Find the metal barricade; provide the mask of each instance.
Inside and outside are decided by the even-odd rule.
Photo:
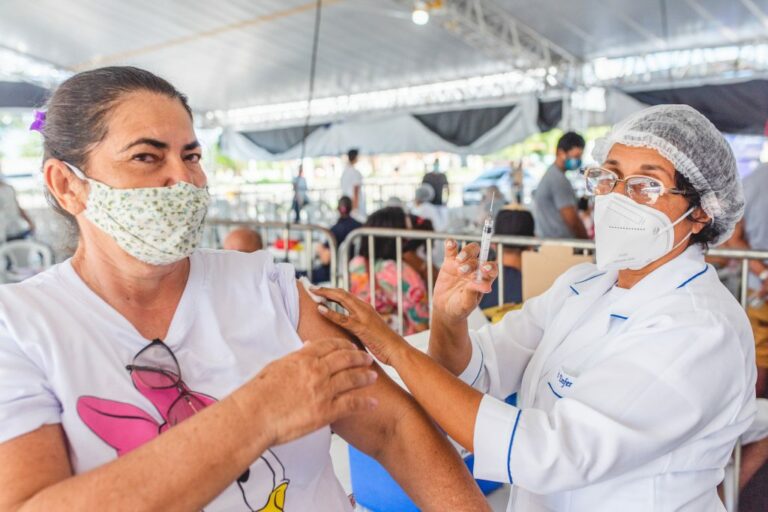
[[[349,266],[349,257],[350,249],[355,242],[367,238],[369,258],[368,265],[371,304],[375,307],[375,268],[374,237],[394,238],[396,242],[396,262],[398,283],[402,283],[403,261],[402,245],[404,240],[422,240],[426,241],[427,287],[427,295],[430,314],[433,298],[434,277],[433,272],[433,241],[453,239],[460,243],[480,242],[481,237],[476,235],[451,234],[380,228],[360,228],[350,233],[339,249],[339,258],[344,289],[349,290],[350,285]],[[496,235],[492,237],[492,243],[497,245],[497,261],[500,271],[502,267],[503,247],[535,248],[545,244],[573,248],[586,254],[595,249],[594,242],[581,240],[555,239],[541,239],[529,237]],[[739,299],[743,308],[747,310],[749,297],[748,281],[750,260],[768,260],[768,251],[721,249],[712,249],[707,252],[707,256],[741,260],[741,278]],[[741,456],[741,444],[737,442],[732,457],[732,475],[723,482],[727,511],[732,512],[738,511],[738,502]],[[403,335],[403,301],[402,286],[397,286],[398,333]],[[499,305],[504,304],[504,291],[503,272],[499,271],[498,281]]]
[[[314,247],[315,235],[318,235],[319,241],[327,243],[330,254],[330,283],[333,287],[337,286],[338,252],[335,237],[329,229],[318,225],[308,224],[298,224],[275,222],[240,221],[212,218],[205,221],[206,228],[213,228],[216,248],[220,247],[222,241],[216,228],[225,227],[229,228],[242,227],[250,228],[260,233],[266,246],[270,242],[272,234],[276,233],[282,236],[285,246],[285,260],[289,261],[290,248],[289,241],[291,233],[300,232],[303,238],[303,264],[306,269],[308,278],[312,281],[312,272],[314,261]]]
[[[368,263],[370,276],[369,280],[371,303],[375,301],[375,265],[374,238],[394,238],[396,242],[396,263],[398,282],[401,282],[403,265],[402,240],[406,239],[410,241],[421,240],[426,241],[427,292],[428,304],[431,312],[434,278],[433,272],[434,254],[433,245],[434,241],[443,241],[453,239],[460,243],[480,242],[481,237],[476,235],[451,234],[409,230],[399,230],[383,228],[360,228],[351,232],[339,248],[339,259],[342,278],[342,286],[349,291],[349,257],[350,249],[358,240],[367,239],[369,258]],[[573,240],[539,239],[531,237],[494,235],[491,242],[497,245],[497,262],[501,268],[503,250],[505,246],[522,248],[537,247],[543,244],[572,247],[575,249],[585,251],[594,250],[594,243],[589,241]],[[400,335],[403,331],[402,318],[403,303],[402,298],[402,289],[398,287],[397,305],[400,318],[398,322]],[[498,279],[499,304],[504,304],[504,274],[500,272]]]

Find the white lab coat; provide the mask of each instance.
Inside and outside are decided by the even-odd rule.
[[[461,378],[486,394],[477,415],[474,436],[475,458],[474,473],[477,478],[513,483],[508,512],[558,511],[563,512],[659,512],[664,511],[705,512],[725,510],[715,492],[737,438],[749,426],[755,413],[755,365],[752,332],[744,311],[724,287],[698,247],[692,247],[627,290],[614,290],[617,272],[599,272],[593,264],[582,264],[564,273],[546,293],[527,302],[522,310],[508,314],[500,323],[471,333],[473,355]],[[519,409],[500,400],[517,391]]]

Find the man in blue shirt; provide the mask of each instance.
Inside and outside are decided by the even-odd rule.
[[[568,132],[559,139],[557,146],[555,163],[545,172],[534,194],[533,214],[536,222],[536,236],[542,238],[587,238],[587,232],[578,214],[576,196],[570,183],[564,173],[570,170],[578,170],[581,166],[581,159],[585,145],[583,137],[573,132]]]

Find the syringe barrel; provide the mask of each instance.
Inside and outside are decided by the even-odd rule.
[[[487,261],[490,249],[491,238],[493,234],[493,220],[489,218],[485,220],[483,227],[480,251],[479,261],[483,263]]]

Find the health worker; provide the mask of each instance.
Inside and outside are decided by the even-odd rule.
[[[755,367],[753,339],[746,314],[703,258],[705,248],[726,241],[743,212],[744,198],[733,153],[723,136],[702,114],[685,105],[662,105],[645,109],[624,120],[596,145],[593,155],[599,165],[584,170],[587,190],[595,195],[596,264],[577,265],[560,276],[551,288],[493,326],[470,332],[466,320],[498,273],[493,263],[483,264],[481,281],[476,281],[478,246],[470,245],[460,251],[455,241],[446,243],[446,259],[436,284],[428,356],[414,349],[381,322],[368,305],[336,290],[317,292],[350,311],[347,317],[321,307],[321,313],[358,336],[380,360],[394,367],[416,399],[449,435],[475,454],[474,476],[513,485],[507,511],[724,512],[716,490],[739,435],[749,426],[755,413]],[[516,407],[504,401],[516,392]]]

